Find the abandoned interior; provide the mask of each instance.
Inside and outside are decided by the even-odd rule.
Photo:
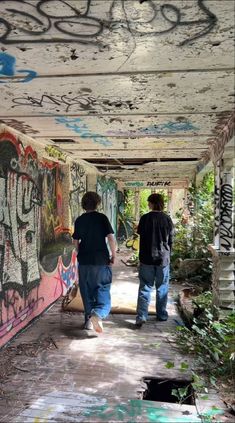
[[[156,322],[152,303],[149,320],[139,332],[134,328],[138,283],[138,261],[133,242],[134,224],[138,223],[142,210],[140,205],[142,192],[163,192],[166,197],[166,211],[176,224],[178,210],[183,210],[187,220],[197,213],[197,204],[192,208],[189,191],[203,186],[204,177],[209,173],[213,175],[213,237],[208,247],[212,268],[210,290],[221,320],[234,310],[234,176],[235,172],[234,143],[234,20],[235,4],[232,0],[0,0],[0,355],[0,422],[44,423],[49,422],[192,422],[234,421],[234,406],[227,407],[214,386],[208,388],[206,399],[192,387],[195,359],[178,348],[174,335],[177,326],[185,327],[185,320],[176,305],[184,287],[196,288],[187,273],[178,281],[172,277],[168,306],[169,318],[167,322]],[[102,198],[101,210],[110,219],[117,241],[117,262],[113,267],[112,310],[104,325],[104,334],[98,335],[82,330],[83,308],[81,301],[66,311],[61,311],[61,300],[78,279],[77,260],[71,236],[76,218],[83,213],[81,199],[86,191],[96,191]],[[133,197],[133,212],[131,224],[126,218],[125,208],[128,195]],[[188,393],[184,401],[174,399],[172,392],[182,393],[186,387]]]

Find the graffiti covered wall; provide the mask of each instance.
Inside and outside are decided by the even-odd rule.
[[[63,172],[60,164],[40,157],[36,149],[33,145],[32,140],[20,135],[6,127],[2,126],[0,130],[0,347],[9,340],[21,329],[25,327],[33,318],[37,316],[59,297],[64,291],[77,277],[76,255],[73,250],[69,233],[63,218]]]
[[[86,180],[86,176],[84,167],[79,164],[75,162],[73,162],[70,167],[70,171],[71,185],[69,203],[70,206],[71,220],[72,227],[73,226],[76,219],[79,216],[83,213],[83,210],[81,204],[82,197],[86,191],[86,187],[87,185]]]
[[[117,186],[115,182],[112,178],[107,179],[104,177],[98,177],[97,180],[97,192],[100,196],[102,200],[101,212],[102,212],[107,215],[110,221],[116,235],[117,229]]]

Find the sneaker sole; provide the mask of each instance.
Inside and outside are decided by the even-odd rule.
[[[90,319],[93,325],[94,330],[98,333],[102,333],[103,331],[103,327],[102,322],[97,316],[93,315]]]
[[[141,322],[136,322],[135,324],[136,328],[140,329],[146,322],[147,321],[139,321]]]
[[[83,329],[86,330],[90,331],[94,329],[93,326],[93,325],[91,322],[87,325],[85,324]]]

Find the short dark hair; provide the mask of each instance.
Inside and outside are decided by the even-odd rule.
[[[101,202],[101,197],[95,192],[90,191],[86,192],[82,198],[81,203],[83,209],[87,211],[90,210],[96,210],[98,206]]]
[[[162,195],[158,193],[153,193],[148,197],[147,201],[153,205],[153,209],[159,211],[163,211],[164,207],[164,199],[163,195]]]

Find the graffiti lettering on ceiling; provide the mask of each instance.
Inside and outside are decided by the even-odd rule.
[[[16,105],[12,107],[25,106],[30,106],[34,107],[41,108],[45,107],[50,108],[50,107],[58,112],[62,110],[67,112],[71,111],[84,110],[84,111],[88,110],[94,110],[93,107],[96,103],[96,99],[92,97],[84,95],[72,97],[65,95],[60,96],[54,95],[55,96],[49,95],[42,95],[41,98],[37,98],[29,96],[15,98],[11,101]]]
[[[13,104],[12,108],[23,106],[35,108],[45,108],[47,111],[50,110],[54,112],[76,112],[99,111],[109,112],[113,107],[117,107],[126,110],[134,109],[138,109],[138,107],[134,107],[131,101],[129,100],[124,101],[119,98],[117,98],[113,101],[105,97],[97,99],[93,97],[87,93],[82,92],[75,96],[76,97],[71,97],[71,95],[53,95],[43,94],[40,98],[32,97],[28,95],[21,97],[17,97],[11,100]],[[75,132],[79,132],[80,123],[80,119],[79,117],[76,126],[76,121],[74,121],[73,128],[71,127]],[[58,123],[71,123],[71,120],[67,121],[63,116]],[[109,145],[109,141],[104,138],[105,145]],[[85,124],[82,129],[87,128]],[[92,135],[96,137],[96,134]]]
[[[78,134],[80,138],[85,139],[89,138],[90,139],[94,142],[100,144],[104,146],[109,146],[113,143],[106,138],[95,133],[91,132],[87,125],[83,123],[81,118],[72,118],[62,117],[58,117],[54,119],[57,121],[55,122],[65,124],[65,126],[73,131],[77,134]]]
[[[34,4],[30,4],[25,0],[21,0],[20,5],[15,0],[9,0],[0,6],[2,33],[0,40],[3,44],[73,42],[84,44],[91,44],[98,47],[107,47],[107,42],[102,42],[102,35],[107,40],[107,30],[111,33],[120,29],[121,33],[128,34],[133,38],[148,36],[159,36],[182,29],[184,33],[184,39],[178,44],[182,46],[188,44],[210,33],[214,28],[217,22],[217,17],[206,5],[204,0],[197,0],[190,10],[195,14],[194,6],[198,7],[201,17],[194,19],[190,16],[188,9],[178,7],[178,3],[170,2],[166,3],[162,1],[159,8],[159,2],[148,1],[142,4],[137,0],[133,2],[127,2],[123,0],[111,0],[104,5],[102,12],[105,17],[96,14],[95,8],[97,2],[93,0],[88,0],[81,5],[76,2],[76,6],[63,0],[56,0],[51,2],[56,13],[53,13],[48,0],[35,0]],[[188,28],[188,34],[185,38],[185,33]]]
[[[72,188],[69,195],[70,195],[70,205],[71,217],[72,225],[73,225],[77,217],[81,215],[83,211],[81,204],[81,200],[83,195],[86,191],[86,178],[85,171],[83,167],[74,162],[71,166],[70,169],[70,174],[72,186]]]
[[[0,83],[16,82],[29,82],[37,76],[37,72],[30,70],[17,70],[15,69],[16,61],[15,57],[3,52],[0,52],[0,79]],[[18,74],[25,74],[25,76],[19,75],[23,77],[19,79],[17,78]]]
[[[199,130],[199,128],[194,125],[190,122],[189,121],[179,122],[172,122],[170,121],[159,125],[155,124],[145,128],[140,128],[137,130],[131,131],[121,131],[123,130],[113,131],[114,130],[107,131],[107,134],[111,136],[146,136],[170,134],[174,134],[178,132],[182,132],[182,133]]]
[[[2,121],[0,118],[0,123],[2,123],[13,128],[18,131],[24,134],[36,134],[40,132],[36,130],[35,130],[29,125],[25,124],[25,122],[19,121],[15,119],[5,119],[5,117]]]
[[[106,214],[110,221],[114,231],[116,234],[117,226],[117,186],[115,182],[112,178],[107,179],[104,177],[98,177],[97,180],[97,192],[100,196],[102,201],[102,209],[101,211],[105,214]]]

